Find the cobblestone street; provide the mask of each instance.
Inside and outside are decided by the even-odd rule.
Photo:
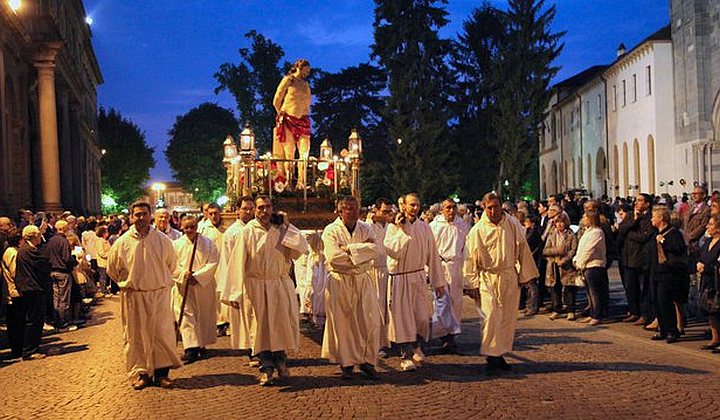
[[[247,366],[247,359],[228,349],[229,339],[223,336],[212,349],[210,358],[171,372],[176,381],[175,389],[150,388],[136,392],[127,385],[123,360],[118,299],[108,299],[94,309],[92,324],[75,332],[47,336],[44,341],[52,356],[42,360],[0,364],[0,418],[217,418],[221,417],[244,418],[374,417],[493,418],[503,417],[526,418],[716,418],[720,416],[720,356],[697,349],[704,342],[704,326],[691,324],[681,342],[671,345],[649,340],[650,333],[628,324],[612,323],[594,327],[565,320],[550,321],[545,315],[520,320],[515,350],[507,359],[514,366],[511,374],[489,378],[483,374],[484,358],[478,356],[479,332],[472,302],[466,297],[465,317],[459,355],[438,355],[429,346],[427,363],[417,372],[399,372],[397,356],[380,362],[381,381],[374,384],[361,379],[342,381],[338,368],[319,358],[320,331],[304,331],[300,350],[291,355],[291,377],[287,385],[262,388],[257,385],[256,370]]]

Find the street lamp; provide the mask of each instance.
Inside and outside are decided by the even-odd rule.
[[[353,128],[350,135],[348,139],[348,145],[349,155],[351,159],[355,158],[359,158],[362,153],[362,140],[359,135],[356,128]]]
[[[233,138],[232,135],[228,135],[225,140],[223,144],[224,152],[224,157],[227,159],[231,159],[237,156],[237,147]]]
[[[223,144],[223,152],[224,156],[223,160],[223,164],[226,169],[226,195],[229,196],[235,197],[237,188],[236,186],[237,172],[238,151],[233,136],[229,134]]]
[[[249,122],[246,122],[245,126],[240,135],[240,152],[244,174],[243,181],[243,186],[242,195],[250,195],[252,192],[252,169],[254,166],[254,159],[256,154],[255,143],[255,136],[252,128]]]
[[[164,183],[160,182],[156,182],[152,184],[151,188],[155,191],[156,195],[156,206],[157,208],[161,208],[165,207],[165,205],[163,195],[164,190],[165,191],[166,187]]]
[[[21,5],[21,0],[8,0],[8,4],[11,9],[15,12],[16,12],[20,9]]]

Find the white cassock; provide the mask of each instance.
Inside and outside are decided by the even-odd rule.
[[[461,333],[460,325],[462,320],[463,287],[465,282],[462,271],[466,238],[470,228],[461,217],[457,216],[453,222],[449,223],[443,215],[439,215],[429,225],[433,233],[442,265],[445,278],[448,285],[448,295],[451,305],[451,322],[443,323],[446,317],[439,313],[440,306],[436,296],[435,301],[435,314],[439,322],[433,324],[432,337],[442,337],[448,335],[456,335]]]
[[[288,228],[273,225],[267,230],[256,220],[252,220],[241,231],[229,262],[228,277],[220,294],[223,301],[238,302],[245,312],[249,325],[250,347],[255,355],[263,351],[276,351],[297,349],[299,336],[299,312],[297,298],[292,280],[288,277],[292,259],[296,259],[307,251],[308,245],[303,233],[291,224]]]
[[[379,347],[379,333],[382,317],[372,273],[372,264],[378,253],[371,226],[358,220],[351,235],[339,217],[324,229],[322,236],[327,267],[329,272],[325,294],[326,306],[326,319],[321,356],[344,367],[368,363],[374,366],[377,361],[377,354]],[[349,253],[342,250],[340,246],[345,246]]]
[[[388,279],[387,254],[384,246],[378,246],[378,255],[375,259],[372,271],[376,289],[376,291],[382,314],[382,321],[379,334],[380,335],[379,342],[380,349],[385,348],[390,346],[390,341],[388,338],[388,329],[389,317],[387,304],[388,300]],[[376,239],[378,244],[383,244],[386,232],[386,226],[388,225],[377,222],[371,224],[373,235]]]
[[[226,303],[221,302],[221,312],[223,312],[229,321],[230,341],[231,348],[236,349],[246,350],[250,348],[249,326],[248,320],[244,318],[246,314],[242,307],[242,300],[240,300],[240,308],[235,308]],[[241,219],[237,219],[223,234],[222,244],[219,250],[220,255],[219,262],[215,277],[217,285],[217,290],[220,295],[229,276],[228,270],[232,252],[237,242],[239,236],[245,224]]]
[[[446,283],[434,238],[428,225],[419,219],[412,223],[407,220],[404,229],[392,224],[388,225],[384,242],[388,257],[387,262],[389,272],[388,295],[388,306],[389,320],[388,337],[390,341],[397,343],[416,342],[418,334],[427,340],[429,335],[429,322],[433,310],[427,282],[427,277],[434,288],[445,287]]]
[[[223,242],[224,234],[208,220],[202,226],[198,225],[198,233],[199,233],[209,238],[215,245],[218,250],[223,249]],[[216,324],[219,326],[230,322],[230,316],[231,318],[230,310],[228,306],[220,303],[220,299],[217,300],[216,315]]]
[[[176,256],[171,239],[151,226],[148,235],[140,237],[134,225],[127,232],[117,239],[109,251],[107,273],[117,282],[121,292],[121,317],[124,335],[124,350],[129,379],[135,379],[143,372],[152,377],[156,369],[169,367],[174,368],[180,367],[181,363],[177,354],[171,291],[174,283],[172,277],[176,264]]]
[[[219,258],[217,249],[211,240],[199,234],[192,272],[198,284],[190,285],[187,291],[187,296],[182,323],[180,329],[184,349],[205,347],[216,342],[216,315],[217,297],[215,275]],[[175,317],[179,319],[180,312],[185,288],[183,282],[185,273],[190,270],[190,260],[193,249],[193,244],[185,235],[173,242],[177,258],[177,265],[173,275],[175,286],[173,290]]]
[[[299,297],[299,313],[306,316],[312,315],[312,273],[309,266],[309,257],[310,253],[309,252],[302,255],[296,260],[294,262],[294,269],[296,288],[296,292]]]
[[[183,236],[183,233],[176,229],[168,225],[168,226],[167,230],[163,232],[165,234],[173,241],[177,240]]]
[[[481,309],[484,320],[480,353],[485,356],[501,356],[512,350],[520,295],[521,285],[540,275],[525,237],[525,229],[514,217],[505,215],[497,226],[484,213],[479,222],[474,225],[467,237],[463,272],[471,287],[479,288],[482,302]]]

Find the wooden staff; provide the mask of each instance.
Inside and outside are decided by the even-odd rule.
[[[197,248],[198,239],[200,234],[196,232],[196,236],[193,244],[193,248],[190,259],[189,268],[190,275],[187,280],[183,294],[180,311],[179,318],[176,324],[176,336],[179,342],[181,338],[180,329],[181,323],[183,319],[189,287],[189,278],[193,275],[193,271],[192,271]]]

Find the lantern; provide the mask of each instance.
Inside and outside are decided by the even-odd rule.
[[[320,147],[320,160],[324,161],[328,161],[332,160],[333,154],[332,146],[331,145],[329,141],[330,140],[326,138],[322,143]]]
[[[246,123],[244,128],[240,135],[240,147],[241,153],[246,154],[255,154],[255,138],[253,130],[249,122]]]
[[[348,139],[348,145],[349,155],[351,159],[355,159],[359,158],[362,153],[362,140],[359,136],[356,128],[353,128],[350,135]]]
[[[223,144],[224,151],[224,155],[226,159],[231,159],[237,156],[237,147],[232,136],[230,135],[229,134]]]

